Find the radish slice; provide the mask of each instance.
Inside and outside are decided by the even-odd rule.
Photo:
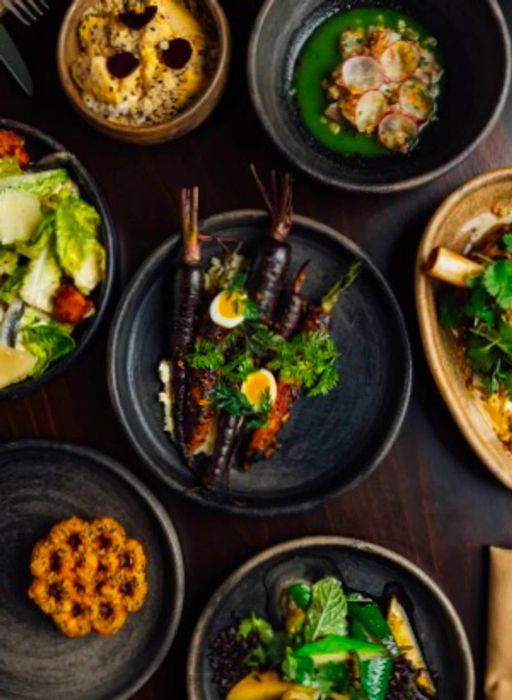
[[[371,134],[376,129],[386,110],[387,104],[385,97],[379,90],[373,90],[367,92],[360,97],[357,104],[355,114],[355,125],[359,132]]]
[[[382,67],[379,62],[372,58],[367,56],[357,56],[348,59],[343,65],[342,70],[342,75],[344,83],[348,90],[353,93],[363,93],[369,90],[377,89],[384,80],[384,75]]]
[[[428,119],[432,112],[433,106],[433,100],[426,85],[420,79],[412,78],[402,84],[400,89],[399,100],[401,108],[404,113],[417,119],[423,121]]]
[[[419,45],[415,42],[401,40],[396,42],[384,51],[381,57],[381,62],[387,77],[392,81],[401,82],[413,74],[419,66],[421,53]]]
[[[406,153],[414,144],[418,135],[418,127],[415,121],[410,117],[399,113],[389,114],[383,118],[379,125],[379,129],[378,133],[379,139],[383,146],[390,150]]]

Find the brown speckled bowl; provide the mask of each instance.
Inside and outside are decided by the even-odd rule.
[[[489,212],[491,206],[497,203],[512,203],[512,168],[500,168],[483,174],[467,182],[448,197],[437,210],[428,225],[419,247],[416,268],[416,301],[420,328],[425,351],[433,376],[446,403],[468,442],[491,472],[508,487],[512,489],[512,456],[495,434],[491,422],[479,400],[468,390],[452,333],[442,328],[437,319],[436,296],[440,283],[426,276],[423,269],[429,254],[436,246],[442,245],[458,252],[463,252],[474,232],[467,227],[467,222],[482,213]]]
[[[61,25],[57,48],[57,62],[59,75],[63,89],[74,108],[91,125],[108,136],[124,141],[144,145],[160,143],[179,137],[198,127],[211,113],[220,99],[228,77],[231,49],[230,30],[225,14],[217,0],[198,0],[200,5],[217,35],[218,49],[217,64],[206,90],[185,109],[170,119],[159,124],[136,126],[116,123],[95,112],[86,105],[80,90],[72,78],[70,68],[80,51],[78,36],[78,28],[84,12],[91,6],[97,4],[98,0],[75,0],[70,6]]]

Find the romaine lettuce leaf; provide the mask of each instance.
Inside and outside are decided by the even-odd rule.
[[[13,175],[18,175],[23,172],[16,158],[7,156],[0,159],[0,178]]]
[[[4,275],[12,275],[15,271],[17,267],[18,257],[17,252],[10,248],[0,244],[0,278]]]
[[[29,242],[16,245],[16,250],[21,254],[31,259],[38,257],[44,248],[48,245],[53,245],[53,235],[55,232],[55,215],[52,211],[43,218],[33,236]]]
[[[37,362],[30,375],[36,377],[44,373],[50,364],[56,360],[70,353],[75,349],[76,345],[74,340],[66,327],[52,320],[43,320],[33,317],[30,321],[20,329],[21,343],[25,349],[37,358]]]
[[[64,183],[69,182],[69,175],[64,168],[38,171],[29,171],[0,178],[0,191],[7,189],[23,190],[37,195],[40,199],[48,197],[60,189]]]
[[[27,272],[27,265],[20,265],[11,275],[0,284],[0,301],[10,304],[15,299],[19,296],[19,292],[23,283],[23,281]]]
[[[62,274],[55,256],[52,251],[50,246],[47,245],[41,252],[39,256],[30,261],[27,273],[24,278],[19,294],[20,298],[28,304],[49,313],[52,311],[53,307],[52,299],[60,284]]]
[[[87,295],[103,280],[105,269],[105,250],[97,238],[101,220],[97,211],[90,205],[79,199],[70,199],[63,202],[57,209],[55,213],[56,247],[57,255],[64,272],[73,278],[75,285],[83,294]]]
[[[6,245],[26,242],[31,238],[41,221],[42,217],[41,205],[39,200],[35,194],[30,192],[14,189],[0,190],[0,243]]]

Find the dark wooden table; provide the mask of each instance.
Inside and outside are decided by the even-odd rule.
[[[415,370],[413,396],[405,423],[395,446],[375,474],[349,494],[304,515],[259,520],[231,517],[203,510],[178,497],[153,480],[133,452],[112,411],[106,385],[105,361],[108,321],[88,352],[61,378],[29,398],[0,405],[0,442],[35,437],[74,441],[103,450],[126,464],[156,489],[179,530],[186,565],[187,591],[183,619],[173,650],[159,671],[135,697],[139,700],[183,700],[186,696],[184,679],[188,642],[199,613],[214,589],[241,563],[266,547],[297,536],[334,533],[366,539],[399,551],[429,572],[452,599],[466,627],[475,656],[480,687],[483,679],[487,581],[487,545],[512,545],[512,495],[487,472],[463,439],[438,393],[427,368],[418,333],[413,294],[413,265],[417,244],[429,215],[451,190],[477,173],[512,161],[512,99],[492,136],[461,167],[426,187],[405,194],[375,196],[338,192],[296,172],[297,211],[336,227],[361,244],[392,283],[404,312],[412,341]],[[261,206],[247,167],[252,160],[263,169],[286,164],[258,123],[247,93],[245,74],[246,48],[252,22],[260,5],[260,0],[224,0],[234,39],[233,65],[228,90],[215,114],[196,132],[166,145],[140,148],[115,142],[90,129],[71,109],[59,87],[54,57],[57,30],[67,3],[51,1],[51,12],[37,25],[27,30],[9,16],[5,22],[26,59],[35,81],[36,93],[32,100],[24,95],[4,69],[0,71],[0,115],[18,119],[46,130],[77,154],[98,181],[112,209],[121,249],[120,278],[114,300],[140,264],[179,224],[178,195],[181,185],[197,183],[201,189],[201,209],[204,216],[230,209]],[[511,24],[512,5],[500,0]]]

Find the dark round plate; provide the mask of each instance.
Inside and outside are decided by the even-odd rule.
[[[293,576],[295,572],[303,576],[304,566],[314,581],[328,575],[338,577],[348,589],[360,591],[376,598],[382,597],[390,587],[398,589],[401,601],[406,607],[426,657],[427,664],[434,674],[438,688],[437,700],[474,700],[474,668],[469,644],[462,624],[452,605],[437,584],[419,568],[402,556],[382,547],[357,540],[338,537],[313,537],[291,541],[274,547],[253,558],[237,570],[215,593],[207,605],[199,620],[192,639],[187,666],[188,700],[221,700],[211,681],[211,673],[207,657],[209,646],[221,630],[233,624],[233,620],[251,613],[267,616],[272,614],[273,591],[280,580]]]
[[[173,525],[159,502],[137,478],[113,460],[95,451],[73,445],[40,441],[27,441],[3,446],[0,450],[0,689],[0,697],[11,700],[124,700],[132,696],[148,679],[162,662],[174,638],[181,615],[184,591],[184,573],[179,541]],[[141,612],[130,615],[124,627],[114,637],[102,638],[95,633],[80,639],[68,639],[61,634],[48,616],[44,615],[26,595],[30,582],[30,554],[35,541],[47,534],[53,523],[76,514],[85,518],[113,516],[124,525],[129,535],[141,541],[147,552],[149,593]]]
[[[148,466],[164,483],[200,503],[236,513],[261,516],[304,510],[352,487],[373,470],[389,449],[397,434],[408,403],[411,381],[411,359],[406,331],[398,305],[382,276],[359,248],[335,230],[297,215],[290,240],[295,268],[306,259],[311,260],[305,296],[317,301],[355,258],[364,260],[364,271],[334,311],[333,336],[342,356],[340,367],[342,379],[338,387],[326,397],[299,401],[289,422],[282,433],[282,448],[270,461],[257,463],[248,474],[232,470],[228,492],[221,496],[199,490],[195,477],[183,463],[163,427],[161,407],[157,400],[159,385],[157,366],[161,358],[169,355],[168,339],[171,322],[169,316],[171,280],[180,254],[180,236],[171,238],[152,254],[128,286],[113,322],[108,353],[110,391],[115,409],[135,449]],[[201,225],[201,230],[234,241],[245,241],[250,247],[267,234],[268,219],[262,212],[236,211],[211,217]],[[218,243],[207,243],[203,260],[222,253]]]
[[[504,106],[509,86],[511,69],[510,39],[506,23],[496,0],[411,0],[266,0],[254,25],[248,56],[248,79],[253,102],[262,124],[280,149],[298,166],[312,176],[332,185],[355,190],[387,192],[406,189],[426,183],[458,165],[490,133]],[[358,157],[345,157],[326,148],[312,136],[303,124],[296,107],[292,92],[295,65],[303,45],[319,25],[336,13],[364,6],[395,9],[419,21],[437,38],[444,57],[446,72],[446,86],[440,108],[439,119],[425,131],[418,146],[410,154],[368,158]]]
[[[118,253],[117,239],[108,207],[93,179],[73,154],[69,152],[59,142],[35,128],[10,119],[0,119],[0,129],[8,129],[24,136],[31,159],[36,160],[56,153],[55,166],[66,168],[80,187],[81,197],[96,208],[101,215],[102,223],[100,231],[100,239],[106,250],[107,263],[105,279],[93,295],[96,307],[96,314],[77,328],[73,335],[77,344],[74,352],[51,365],[41,377],[28,379],[0,390],[0,399],[15,399],[32,392],[64,371],[84,350],[99,327],[106,313],[113,289]]]

